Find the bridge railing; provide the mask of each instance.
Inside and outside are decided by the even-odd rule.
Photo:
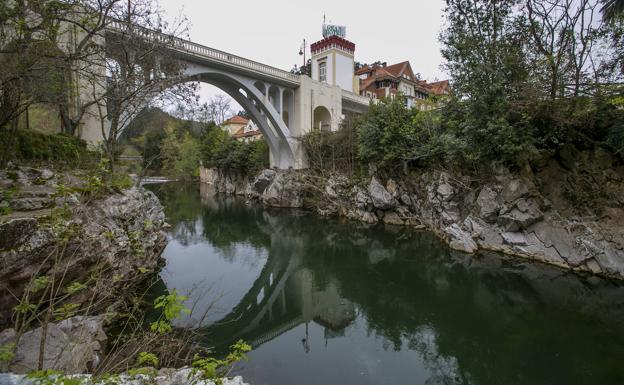
[[[156,31],[141,27],[133,28],[132,33],[143,37],[147,40],[161,42],[170,46],[176,50],[202,57],[206,57],[216,61],[221,62],[227,65],[232,65],[241,67],[292,82],[300,83],[300,75],[295,74],[264,64],[219,50],[198,44],[193,42]],[[123,33],[128,33],[128,25],[126,22],[114,20],[109,24],[109,28]]]

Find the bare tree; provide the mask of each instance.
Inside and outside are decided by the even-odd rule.
[[[545,63],[544,81],[547,85],[547,93],[551,99],[568,95],[579,96],[585,83],[596,80],[595,71],[597,67],[595,61],[599,59],[596,55],[596,49],[600,44],[604,23],[597,15],[599,10],[600,0],[526,0],[525,6],[529,24],[529,30],[533,44],[538,55],[536,63]]]
[[[218,94],[211,98],[208,103],[204,104],[204,107],[208,115],[211,119],[216,125],[220,125],[224,123],[233,113],[231,106],[231,99],[226,95],[222,94]]]
[[[177,42],[177,37],[186,33],[186,19],[180,19],[170,24],[164,21],[160,12],[151,0],[133,1],[130,8],[115,9],[113,16],[116,20],[124,20],[107,29],[105,40],[105,76],[93,76],[91,85],[101,127],[101,132],[104,139],[104,149],[110,162],[110,169],[113,173],[118,139],[131,120],[144,108],[151,104],[167,101],[169,103],[185,103],[195,98],[195,84],[185,82],[184,65],[171,51]],[[103,97],[97,97],[98,90],[104,90]]]

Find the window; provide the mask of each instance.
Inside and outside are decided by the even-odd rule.
[[[322,82],[327,82],[327,63],[325,62],[320,62],[319,65],[319,81]]]

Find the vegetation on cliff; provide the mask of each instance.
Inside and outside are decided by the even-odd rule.
[[[352,171],[370,167],[392,173],[413,167],[444,166],[476,169],[493,161],[502,161],[509,165],[519,165],[543,156],[544,152],[556,156],[565,156],[570,147],[582,150],[600,147],[622,159],[624,148],[623,50],[624,20],[618,15],[607,23],[598,17],[600,1],[564,2],[547,2],[532,0],[478,1],[448,0],[446,10],[446,28],[440,36],[446,69],[451,76],[452,93],[439,109],[428,111],[406,108],[402,99],[383,100],[378,104],[372,104],[368,113],[343,127],[343,133],[310,133],[303,141],[314,168],[346,168]]]

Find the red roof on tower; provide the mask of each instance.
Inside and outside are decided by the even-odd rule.
[[[341,48],[352,53],[355,51],[355,44],[345,39],[335,35],[329,37],[310,45],[312,54],[334,46]]]

